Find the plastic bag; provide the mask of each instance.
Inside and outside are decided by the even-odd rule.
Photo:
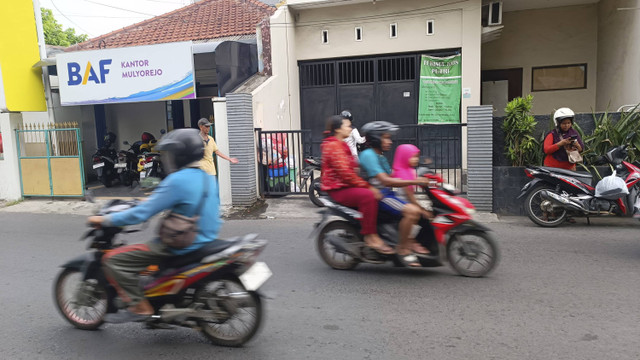
[[[595,191],[595,195],[597,198],[601,198],[609,200],[615,200],[629,194],[625,181],[621,178],[616,176],[616,172],[614,170],[613,174],[605,177],[599,182],[597,183]]]

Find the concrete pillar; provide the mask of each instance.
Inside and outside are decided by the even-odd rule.
[[[0,131],[2,134],[4,157],[0,162],[0,189],[0,199],[10,201],[22,199],[18,160],[16,131],[22,123],[22,113],[0,113]]]
[[[229,142],[227,116],[226,98],[222,97],[215,97],[212,99],[213,103],[215,126],[215,140],[219,150],[226,155],[229,156]],[[229,206],[232,204],[230,167],[230,162],[223,159],[218,158],[217,165],[217,170],[220,193],[220,202],[222,206]]]

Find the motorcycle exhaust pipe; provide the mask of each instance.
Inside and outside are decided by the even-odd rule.
[[[551,192],[545,190],[540,193],[540,196],[545,200],[551,201],[551,202],[567,210],[573,210],[571,211],[581,212],[588,215],[588,210],[584,208],[579,204],[572,201],[571,200]]]

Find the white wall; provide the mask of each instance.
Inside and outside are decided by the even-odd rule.
[[[614,111],[623,105],[640,103],[640,10],[617,10],[617,8],[638,8],[638,1],[632,0],[601,0],[598,5],[598,66],[597,71],[598,81],[597,85],[596,108],[602,111],[607,110]]]
[[[14,201],[21,198],[21,190],[17,152],[15,131],[22,122],[22,117],[20,113],[0,113],[0,132],[2,133],[4,157],[0,162],[0,200]]]
[[[141,134],[146,131],[154,135],[157,139],[161,139],[161,129],[166,130],[166,102],[142,102],[140,103],[133,103],[111,104],[105,106],[107,130],[114,132],[117,136],[118,149],[128,149],[128,146],[122,145],[122,141],[126,140],[130,143],[140,140]]]
[[[590,112],[596,105],[597,72],[598,35],[597,30],[598,17],[596,4],[509,12],[503,13],[503,28],[501,38],[482,45],[482,70],[523,68],[523,96],[532,93],[534,97],[532,110],[536,114],[549,114],[559,107],[567,106],[578,112]],[[540,66],[577,64],[587,62],[587,89],[531,92],[531,68]]]

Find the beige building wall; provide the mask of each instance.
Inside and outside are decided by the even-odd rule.
[[[616,111],[620,106],[640,103],[640,10],[616,10],[620,8],[627,8],[632,9],[638,7],[638,0],[601,0],[598,4],[598,65],[597,72],[598,80],[597,87],[596,106],[597,110],[605,110]]]
[[[517,11],[503,13],[503,28],[501,38],[482,45],[482,70],[490,70],[516,68],[523,68],[523,96],[533,93],[533,110],[534,114],[549,114],[559,107],[567,106],[578,112],[589,112],[596,109],[596,89],[600,80],[597,76],[598,62],[598,4]],[[587,89],[531,92],[531,79],[532,67],[558,65],[587,63]]]

